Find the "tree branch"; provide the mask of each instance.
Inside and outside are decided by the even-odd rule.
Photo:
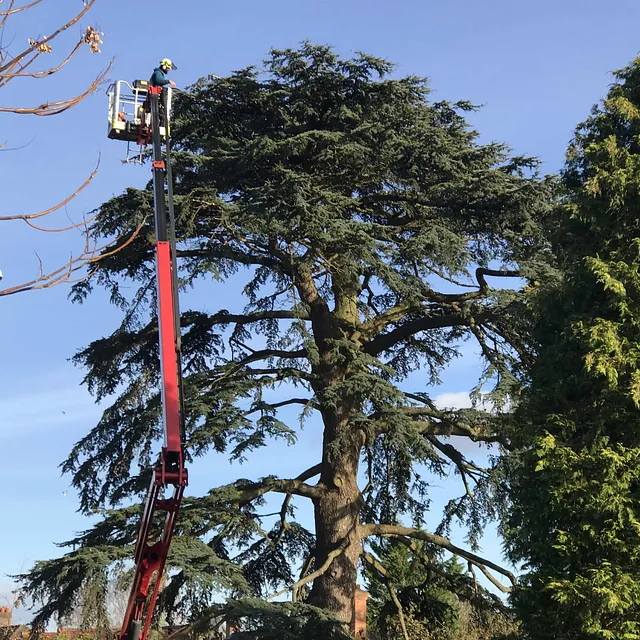
[[[313,379],[313,375],[307,372],[291,367],[267,368],[255,368],[245,367],[240,370],[236,368],[232,372],[221,373],[211,377],[213,383],[225,380],[241,378],[245,379],[250,376],[274,376],[268,381],[271,382],[294,379],[299,379],[310,383]]]
[[[483,268],[476,268],[476,278],[479,284],[481,290],[487,291],[489,287],[484,276],[499,277],[520,277],[522,273],[518,270],[498,270]]]
[[[306,481],[320,474],[322,470],[322,463],[319,463],[302,473],[294,479],[285,479],[269,478],[262,482],[254,483],[250,483],[244,486],[236,487],[239,491],[238,502],[239,506],[245,506],[257,498],[270,492],[291,494],[309,498],[318,498],[324,493],[324,488],[321,484],[313,485],[307,485]]]
[[[277,535],[276,535],[273,543],[275,547],[281,542],[282,537],[289,526],[286,519],[288,511],[288,509],[292,499],[292,493],[287,493],[281,507],[279,514],[281,525]],[[320,473],[321,468],[321,464],[311,468],[296,478],[296,480],[305,481]]]
[[[375,355],[389,348],[401,340],[421,331],[452,326],[471,325],[471,321],[457,315],[429,316],[411,321],[386,334],[381,335],[375,338],[384,328],[401,320],[409,313],[420,311],[428,311],[414,302],[403,302],[378,314],[370,320],[362,324],[357,333],[364,339],[372,341],[365,348],[366,352]],[[485,276],[506,277],[520,277],[520,271],[500,270],[477,268],[476,274],[479,290],[471,292],[447,294],[438,292],[423,284],[420,296],[423,302],[451,305],[470,301],[488,295],[489,287]],[[474,321],[479,324],[489,318],[485,312],[485,317],[478,316]],[[365,278],[363,289],[368,286],[368,282]]]
[[[308,405],[311,399],[307,398],[292,398],[287,400],[275,403],[265,403],[263,402],[254,408],[248,410],[241,415],[246,417],[256,412],[266,410],[274,410],[282,407],[291,405],[295,404],[304,405],[304,406]]]
[[[444,412],[432,407],[405,407],[400,410],[418,422],[422,422],[419,431],[426,436],[456,436],[467,437],[475,442],[498,443],[510,451],[512,445],[502,436],[491,432],[486,428],[470,425],[463,421],[453,412]],[[431,420],[420,420],[425,417]],[[409,397],[411,395],[404,393]]]
[[[233,375],[250,363],[257,362],[271,358],[294,359],[305,357],[307,352],[306,349],[304,349],[292,352],[282,350],[266,349],[264,350],[256,351],[250,354],[238,362],[234,364],[226,371],[220,375],[218,379],[226,378]]]
[[[42,45],[47,44],[47,45],[62,33],[77,23],[94,5],[96,0],[90,0],[84,3],[84,8],[76,16],[60,27],[50,35],[39,39],[32,42],[28,48],[17,55],[11,58],[11,62],[0,67],[0,76],[6,73],[19,64],[21,60],[33,53],[37,53],[41,49]],[[19,8],[20,11],[30,8],[30,6],[34,6],[36,3]],[[12,12],[0,13],[6,19]],[[18,11],[14,9],[14,13]]]
[[[286,588],[266,598],[267,602],[294,590],[298,590],[303,586],[311,582],[325,573],[329,568],[335,559],[343,553],[348,545],[349,541],[349,538],[344,538],[338,547],[329,552],[324,563],[320,568]]]
[[[188,258],[205,258],[228,259],[238,263],[250,266],[256,265],[267,266],[286,273],[287,272],[277,260],[271,257],[264,255],[249,254],[229,246],[230,245],[220,245],[205,249],[190,249],[178,250],[176,253],[177,257]]]
[[[21,220],[26,221],[46,216],[64,207],[81,193],[92,181],[95,177],[98,171],[100,162],[98,161],[96,167],[80,187],[79,187],[68,197],[54,206],[50,208],[34,214],[22,214],[7,216],[0,216],[0,222],[16,220]]]
[[[410,637],[407,631],[403,608],[389,579],[387,569],[373,556],[367,552],[363,552],[362,558],[379,573],[387,588],[390,597],[397,611],[400,624],[405,640],[410,640]]]
[[[493,585],[503,593],[511,593],[512,589],[510,587],[506,587],[498,580],[492,575],[484,565],[477,563],[472,562],[485,576]]]
[[[403,536],[423,540],[447,550],[454,554],[471,561],[475,564],[488,567],[508,578],[514,587],[517,582],[513,573],[488,560],[455,545],[449,540],[441,536],[418,529],[406,527],[398,525],[382,524],[367,524],[360,527],[360,537],[364,538],[377,535],[387,537],[394,537]]]
[[[370,355],[378,355],[396,345],[416,334],[425,331],[436,329],[457,327],[458,326],[470,326],[475,322],[476,324],[484,322],[491,318],[491,314],[484,310],[473,318],[469,317],[464,317],[458,314],[450,314],[438,316],[427,316],[409,321],[387,333],[381,334],[364,344],[363,350]]]
[[[272,319],[297,319],[310,320],[306,314],[302,314],[294,310],[273,310],[271,311],[263,311],[244,314],[233,314],[225,312],[219,312],[209,318],[212,324],[247,324]]]
[[[14,9],[15,0],[12,0],[10,7],[7,11],[0,12],[0,16],[7,16],[15,14],[31,8],[36,5],[44,1],[42,0],[34,0],[30,3],[26,5],[23,5],[19,7]],[[0,27],[2,26],[0,23]]]
[[[304,577],[309,570],[314,561],[315,555],[315,549],[312,549],[305,561],[300,571],[300,580]],[[300,590],[300,586],[292,589],[292,602],[297,602],[298,598],[298,594]]]
[[[424,436],[466,437],[475,442],[498,443],[506,449],[511,451],[511,445],[503,436],[493,433],[487,428],[469,425],[451,412],[441,412],[435,408],[425,407],[400,407],[400,411],[413,419],[418,425],[417,429]],[[376,422],[378,414],[374,413],[368,417],[374,421],[373,427],[376,433],[380,434],[387,433],[389,426],[384,420]],[[404,393],[408,398],[411,394]]]
[[[402,319],[413,307],[415,310],[415,303],[404,302],[379,313],[373,318],[362,324],[358,330],[358,334],[365,340],[370,340],[387,326]]]
[[[484,470],[468,462],[462,454],[454,447],[450,444],[440,442],[435,436],[429,435],[424,436],[434,447],[455,464],[460,474],[466,493],[470,500],[474,500],[474,496],[467,479],[467,475],[477,482],[476,473],[481,474],[486,473]]]
[[[85,231],[85,246],[83,252],[77,258],[71,257],[66,264],[49,273],[45,273],[39,256],[40,275],[33,280],[16,285],[0,291],[0,297],[32,290],[48,288],[64,283],[73,283],[85,280],[93,275],[96,271],[97,267],[92,268],[84,275],[76,279],[72,278],[73,274],[85,267],[93,264],[122,250],[132,242],[139,234],[146,221],[145,218],[126,241],[119,245],[122,236],[118,237],[113,241],[102,247],[90,247],[90,240],[88,227]]]
[[[22,115],[50,116],[59,114],[75,106],[95,91],[109,73],[113,64],[113,60],[106,69],[97,77],[86,91],[76,97],[55,102],[48,103],[44,103],[36,107],[27,108],[7,107],[0,107],[0,112],[5,113],[12,113]]]

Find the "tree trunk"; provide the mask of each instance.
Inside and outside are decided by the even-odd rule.
[[[361,507],[361,498],[357,480],[360,444],[355,442],[340,442],[338,453],[327,445],[335,443],[340,434],[332,429],[325,429],[324,446],[324,462],[321,482],[326,488],[321,497],[314,500],[316,539],[316,549],[315,564],[316,569],[323,566],[331,552],[341,547],[345,548],[332,562],[328,570],[314,581],[310,597],[310,603],[326,610],[347,624],[351,622],[357,579],[358,562],[362,551],[358,530]],[[342,438],[346,439],[346,433],[342,432]]]
[[[324,426],[323,445],[323,460],[320,482],[324,489],[320,497],[314,499],[316,542],[315,571],[323,567],[332,553],[340,549],[340,554],[333,558],[328,569],[314,580],[309,602],[326,611],[347,624],[351,624],[357,581],[358,562],[362,551],[359,530],[362,502],[357,480],[360,453],[362,446],[361,434],[350,429],[349,418],[356,410],[352,400],[345,396],[336,408],[332,406],[335,398],[323,405],[324,393],[337,383],[343,383],[349,375],[349,356],[345,354],[347,361],[341,363],[332,340],[345,339],[344,328],[356,326],[359,322],[357,304],[359,285],[358,274],[347,264],[344,269],[336,268],[343,276],[344,281],[332,283],[336,308],[332,314],[326,303],[320,298],[310,273],[299,275],[298,291],[311,308],[313,332],[320,355],[320,361],[314,372],[321,381],[314,389],[320,402]]]

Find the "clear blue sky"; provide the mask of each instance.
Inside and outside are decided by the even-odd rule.
[[[230,2],[206,0],[116,3],[100,0],[82,24],[96,24],[104,33],[103,54],[92,56],[85,50],[61,74],[46,80],[17,80],[0,91],[0,106],[29,106],[78,94],[114,56],[112,79],[147,78],[160,57],[171,57],[180,69],[172,76],[182,87],[209,73],[220,75],[262,60],[270,47],[296,46],[303,39],[332,45],[343,55],[360,50],[397,62],[397,74],[416,74],[430,78],[434,99],[468,99],[485,107],[471,119],[485,140],[507,141],[516,152],[541,157],[548,172],[559,169],[572,130],[607,89],[611,71],[628,63],[637,53],[640,4],[631,0],[584,0],[521,2],[510,0],[395,0],[285,0]],[[119,316],[101,293],[81,307],[67,302],[64,288],[0,299],[0,435],[3,526],[0,530],[0,575],[27,569],[36,560],[57,554],[54,542],[66,539],[88,522],[75,513],[76,500],[57,467],[75,441],[95,424],[99,411],[79,383],[83,375],[66,360],[91,340],[111,333]],[[148,169],[121,165],[122,144],[106,140],[106,99],[102,90],[72,111],[53,118],[0,115],[0,138],[11,147],[28,146],[16,151],[0,151],[3,181],[0,215],[40,211],[67,196],[85,179],[101,153],[101,169],[94,183],[49,225],[62,226],[130,185],[142,186],[149,177]],[[65,261],[70,250],[79,248],[81,237],[37,234],[18,222],[0,226],[0,263],[6,287],[37,275],[36,250],[49,267]],[[39,7],[11,20],[3,39],[16,53],[28,39],[50,30],[82,7],[79,0],[47,0]],[[257,468],[239,470],[242,475],[258,475],[276,470],[284,475],[298,472],[305,461],[315,462],[310,432],[307,455],[285,455],[279,450]],[[472,386],[477,370],[473,356],[455,364],[438,393],[464,393]],[[194,469],[191,489],[196,493],[215,483],[232,480],[236,470],[211,461]],[[220,285],[210,291],[206,307],[215,309],[217,295],[230,307],[229,292]],[[67,39],[55,42],[53,56],[59,56],[79,33],[78,26]],[[499,557],[499,545],[489,540],[486,552]],[[206,304],[196,298],[190,304]]]

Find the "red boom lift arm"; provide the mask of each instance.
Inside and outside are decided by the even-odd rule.
[[[151,141],[153,148],[153,180],[156,246],[155,250],[161,371],[161,388],[165,439],[160,464],[154,471],[142,516],[135,552],[135,573],[127,607],[120,634],[121,640],[146,640],[151,623],[176,522],[188,477],[183,458],[184,424],[184,409],[182,396],[180,322],[178,300],[174,213],[170,159],[169,118],[165,107],[165,159],[162,153],[162,138],[160,128],[160,101],[162,97],[161,87],[149,87],[145,107],[152,114],[150,131],[143,118],[138,136],[138,143],[145,144]],[[159,514],[164,514],[164,524],[159,537],[151,538],[153,524]],[[163,493],[168,484],[173,486],[173,496],[164,500]]]

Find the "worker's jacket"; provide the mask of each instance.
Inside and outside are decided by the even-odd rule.
[[[153,73],[150,80],[150,85],[153,87],[161,86],[162,87],[170,83],[165,74],[159,66],[158,68],[154,69]]]

